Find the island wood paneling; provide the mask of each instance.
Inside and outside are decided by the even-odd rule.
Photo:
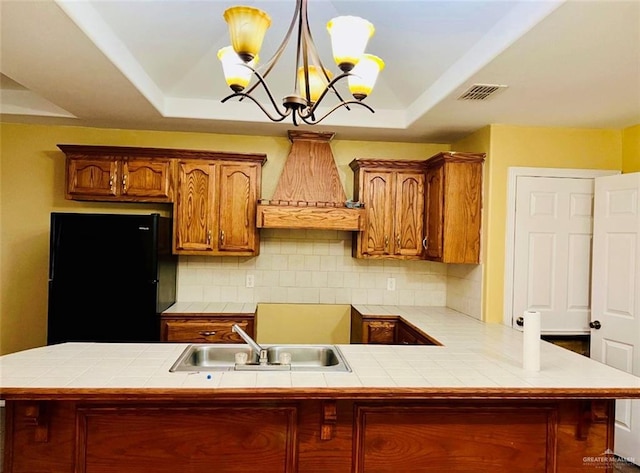
[[[84,407],[78,410],[79,435],[76,449],[78,473],[174,473],[183,471],[192,473],[227,472],[245,472],[258,465],[261,472],[292,473],[298,471],[295,465],[295,453],[297,421],[295,406],[244,406],[222,405],[217,406],[181,408],[177,407],[160,409],[148,406],[104,408]]]
[[[121,394],[118,400],[85,399],[79,391],[75,401],[7,401],[7,438],[4,473],[74,472],[79,473],[211,473],[233,473],[250,471],[256,467],[262,472],[346,473],[363,472],[514,472],[577,473],[586,471],[585,457],[600,458],[613,444],[614,400],[563,399],[460,399],[455,396],[426,399],[417,394],[410,396],[359,395],[356,388],[351,389],[353,399],[330,399],[320,390],[309,390],[305,397],[287,395],[289,389],[270,390],[247,389],[234,397],[233,390],[215,389],[201,390],[197,400],[134,401]]]
[[[447,406],[423,407],[393,406],[358,406],[355,433],[357,441],[354,472],[395,473],[406,469],[408,465],[416,465],[411,471],[461,473],[488,473],[513,471],[516,466],[519,473],[555,472],[557,411],[552,407],[513,407],[487,406],[481,409],[476,406],[452,405]]]

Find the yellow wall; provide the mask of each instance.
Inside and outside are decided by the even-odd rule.
[[[0,130],[1,173],[0,178],[0,227],[2,231],[0,248],[0,354],[45,345],[46,333],[49,217],[52,211],[109,212],[132,213],[170,212],[169,205],[139,204],[111,204],[69,201],[64,199],[64,154],[55,146],[62,143],[73,144],[120,145],[266,153],[268,160],[263,169],[263,198],[271,197],[290,148],[290,143],[287,138],[172,132],[163,132],[13,124],[2,123]],[[355,157],[382,157],[398,159],[424,159],[440,151],[449,149],[448,145],[343,141],[334,138],[332,145],[348,198],[353,196],[352,173],[347,164]]]
[[[2,186],[3,179],[2,178],[2,154],[0,149],[0,355],[2,355],[2,341],[3,302],[5,294],[3,282],[4,274],[2,270],[4,263],[4,258],[3,243],[6,239],[3,223],[2,200],[3,193]],[[0,138],[0,145],[1,143],[1,136]]]
[[[350,344],[350,305],[318,304],[258,304],[257,316],[258,320],[256,342],[267,344],[298,344],[302,343],[317,344]]]
[[[487,126],[458,141],[453,144],[451,149],[455,151],[466,152],[474,152],[485,153],[486,157],[483,167],[483,190],[482,219],[481,230],[482,234],[481,239],[481,249],[482,279],[485,280],[487,267],[486,262],[486,250],[488,239],[488,223],[491,217],[491,208],[487,205],[489,201],[488,194],[491,184],[491,127]],[[480,296],[482,300],[482,320],[486,320],[485,305],[484,301],[485,295],[483,290]]]
[[[627,128],[622,131],[622,173],[640,172],[640,124]]]
[[[622,166],[621,130],[601,130],[522,127],[501,125],[492,125],[490,132],[490,149],[487,161],[489,165],[485,171],[490,184],[486,192],[485,208],[489,217],[484,222],[485,250],[483,254],[484,269],[483,294],[483,318],[488,322],[501,322],[503,314],[506,218],[507,204],[508,168],[513,166],[522,167],[531,167],[620,170]]]

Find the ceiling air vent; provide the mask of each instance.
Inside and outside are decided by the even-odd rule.
[[[480,101],[485,100],[500,90],[506,88],[506,85],[484,84],[474,84],[467,90],[463,94],[458,97],[458,100],[469,100]]]

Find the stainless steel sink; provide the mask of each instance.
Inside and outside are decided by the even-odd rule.
[[[340,372],[351,371],[338,347],[331,345],[282,345],[264,346],[267,352],[267,360],[263,363],[256,363],[257,357],[252,349],[246,345],[239,345],[192,344],[188,346],[178,358],[171,368],[170,372],[185,371],[299,371],[326,372]],[[246,356],[246,363],[241,359]],[[236,362],[238,357],[240,362]]]

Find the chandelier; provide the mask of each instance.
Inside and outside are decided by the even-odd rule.
[[[373,113],[373,109],[362,102],[372,91],[379,72],[384,68],[384,62],[376,56],[364,53],[368,41],[375,31],[374,26],[366,20],[352,16],[342,16],[330,20],[327,25],[331,40],[334,60],[340,70],[336,77],[323,66],[313,41],[309,25],[306,0],[296,0],[296,9],[284,39],[270,60],[257,69],[259,54],[265,34],[271,23],[269,15],[260,9],[247,6],[237,6],[227,9],[223,16],[228,24],[232,45],[218,50],[218,57],[221,61],[226,82],[233,92],[222,100],[223,104],[233,98],[248,99],[254,102],[271,121],[279,122],[291,115],[295,127],[302,122],[311,125],[316,124],[341,107],[350,110],[350,104],[364,107]],[[297,30],[297,53],[293,94],[284,97],[279,107],[265,80],[283,53],[296,26]],[[318,106],[329,93],[333,93],[339,103],[322,116],[316,117]],[[273,109],[271,113],[252,94],[259,86],[263,88]],[[347,80],[349,90],[354,99],[344,100],[334,86],[343,79]],[[258,80],[248,87],[253,76]]]

